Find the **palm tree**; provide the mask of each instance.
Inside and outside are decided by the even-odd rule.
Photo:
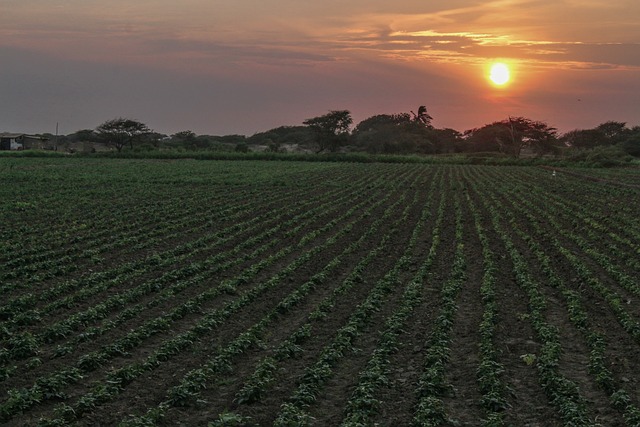
[[[427,112],[427,108],[423,105],[418,108],[418,112],[417,114],[412,111],[411,112],[413,115],[413,119],[414,121],[422,124],[427,127],[431,127],[431,121],[434,119]]]

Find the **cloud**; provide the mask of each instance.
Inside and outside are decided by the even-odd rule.
[[[602,99],[621,96],[617,112],[639,114],[637,99],[632,99],[640,69],[640,3],[636,0],[599,1],[495,0],[449,0],[445,2],[367,0],[308,2],[296,0],[184,0],[180,2],[161,0],[91,2],[84,0],[4,0],[0,5],[3,21],[0,34],[4,63],[0,73],[3,103],[0,118],[25,125],[59,116],[72,127],[91,127],[112,116],[132,115],[163,132],[191,128],[196,131],[250,133],[272,125],[293,124],[331,109],[352,108],[357,118],[375,113],[404,111],[426,103],[436,116],[436,124],[462,129],[483,124],[482,119],[494,120],[513,109],[522,115],[540,110],[530,99],[534,93],[545,93],[546,99],[535,99],[558,116],[565,113],[552,110],[562,104],[554,96],[575,100],[573,82],[583,82]],[[519,81],[499,98],[489,95],[482,67],[493,58],[505,58],[518,65]],[[619,91],[613,82],[624,81],[626,89]],[[36,108],[23,100],[38,98]]]
[[[357,61],[365,54],[406,62],[428,59],[458,64],[478,63],[496,56],[505,56],[516,60],[539,61],[541,66],[555,62],[561,66],[568,63],[607,64],[614,66],[639,66],[638,40],[611,40],[603,31],[617,25],[625,27],[627,37],[640,36],[640,26],[628,13],[640,10],[635,0],[621,0],[618,6],[595,0],[583,4],[569,1],[551,3],[540,0],[460,0],[439,4],[409,1],[391,3],[380,1],[341,3],[333,0],[313,5],[267,0],[263,2],[186,0],[180,5],[163,0],[154,3],[147,0],[132,3],[117,0],[110,6],[76,0],[58,1],[48,8],[42,0],[15,3],[8,12],[7,23],[0,31],[0,45],[19,47],[36,51],[56,52],[63,57],[101,62],[124,62],[176,68],[176,61],[187,61],[207,72],[233,65],[312,66],[328,61]],[[26,28],[15,23],[24,21],[28,17],[37,24]],[[575,18],[568,22],[564,18],[569,14]],[[52,13],[51,8],[65,12]]]

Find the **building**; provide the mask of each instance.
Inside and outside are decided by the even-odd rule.
[[[4,132],[0,134],[0,150],[12,150],[35,149],[42,149],[46,148],[47,139],[41,137],[19,133],[10,133]]]

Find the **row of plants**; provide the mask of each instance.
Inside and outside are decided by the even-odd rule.
[[[568,230],[562,225],[558,219],[564,216],[562,208],[557,208],[553,205],[548,203],[546,207],[547,212],[552,212],[548,217],[548,223],[552,227],[554,236],[561,236],[583,252],[579,256],[564,244],[557,248],[574,268],[579,277],[584,280],[605,298],[615,313],[620,323],[625,329],[636,341],[640,343],[640,322],[627,312],[624,306],[627,299],[609,286],[620,287],[630,294],[638,296],[639,289],[635,279],[621,272],[613,263],[610,258],[593,248],[597,241],[588,242],[579,234],[574,231]],[[528,199],[512,192],[513,197],[520,201],[525,207],[521,209],[522,214],[529,218],[531,223],[536,223],[534,212],[544,213]],[[611,275],[610,285],[605,285],[586,263],[585,259],[591,259],[605,271]]]
[[[323,322],[330,314],[338,300],[346,298],[352,289],[362,283],[362,276],[365,271],[386,248],[393,235],[398,231],[401,224],[408,220],[408,214],[410,207],[416,203],[417,193],[415,193],[414,200],[406,206],[403,213],[390,225],[378,244],[362,258],[340,284],[328,296],[323,299],[307,317],[307,321],[276,349],[273,356],[264,357],[258,364],[253,373],[236,395],[236,401],[240,404],[249,404],[259,401],[276,382],[277,368],[299,352],[291,352],[287,343],[299,335],[304,333],[307,337],[311,336],[311,331],[315,328],[321,328]],[[384,217],[374,223],[370,230],[363,237],[379,233],[379,227],[386,222],[394,211],[389,208]]]
[[[203,304],[219,295],[226,293],[235,294],[238,285],[244,282],[247,276],[251,277],[268,264],[277,261],[293,249],[284,249],[259,264],[254,264],[254,268],[240,277],[235,282],[226,282],[217,287],[211,288],[161,316],[146,322],[135,330],[99,350],[81,356],[72,367],[66,367],[46,377],[42,377],[32,386],[20,392],[16,390],[9,390],[9,399],[0,403],[0,420],[7,420],[18,413],[52,397],[51,388],[57,393],[59,389],[75,383],[85,374],[99,368],[115,357],[127,356],[132,349],[140,345],[149,338],[159,333],[170,331],[173,324],[190,314],[197,313]],[[214,326],[219,326],[223,319],[204,315],[206,326],[200,326],[199,330],[206,333]],[[186,338],[182,337],[170,347],[174,352],[182,350],[185,344],[193,344],[193,337]],[[103,388],[105,384],[100,381],[91,388],[97,391],[93,394],[100,396],[104,394]],[[95,406],[94,399],[81,399],[82,407],[89,408]],[[222,310],[225,319],[241,307],[235,307],[235,310]],[[166,343],[160,347],[160,354],[168,354]],[[246,304],[250,298],[240,298],[233,301],[242,301]],[[139,369],[136,374],[140,375],[145,371]],[[61,377],[65,378],[63,382],[56,380]],[[131,373],[126,376],[131,377]]]
[[[355,426],[370,425],[374,416],[379,412],[381,401],[376,395],[381,387],[388,385],[392,355],[399,350],[400,336],[405,332],[409,319],[416,315],[415,311],[424,300],[424,288],[429,273],[436,258],[441,239],[440,234],[445,210],[444,193],[439,204],[430,248],[427,256],[405,288],[398,307],[385,321],[380,338],[368,361],[366,366],[358,375],[358,379],[351,396],[347,402],[344,417],[341,423],[342,426]],[[425,210],[419,222],[426,223],[429,212]]]
[[[10,249],[11,259],[5,264],[8,270],[3,276],[4,280],[13,282],[5,283],[0,290],[3,294],[9,290],[26,289],[59,276],[63,276],[86,267],[87,261],[90,265],[99,263],[106,257],[116,253],[120,258],[130,257],[149,248],[161,247],[187,233],[196,233],[205,231],[212,224],[212,218],[240,219],[257,207],[248,203],[244,206],[238,202],[230,206],[223,199],[209,200],[197,193],[186,197],[202,197],[204,205],[190,210],[177,200],[170,206],[158,206],[152,211],[143,207],[129,217],[118,217],[118,221],[111,220],[102,222],[91,221],[91,224],[82,223],[81,229],[90,230],[83,234],[75,230],[58,229],[55,236],[47,236],[32,244],[22,253]],[[216,206],[217,209],[202,210],[204,206]],[[283,200],[291,200],[288,195],[282,195]],[[160,222],[163,227],[157,227]]]
[[[637,212],[638,206],[634,206],[635,196],[626,189],[608,188],[604,189],[597,185],[588,187],[588,193],[583,189],[585,184],[575,181],[563,182],[562,186],[567,190],[580,195],[580,200],[560,196],[517,179],[514,174],[508,175],[525,191],[537,195],[539,200],[544,200],[544,204],[540,203],[538,207],[542,206],[553,211],[551,219],[563,221],[564,229],[571,228],[572,237],[583,250],[599,243],[606,246],[609,257],[603,260],[604,254],[596,252],[592,254],[595,258],[603,259],[600,263],[605,266],[619,260],[627,267],[636,270],[640,268],[640,262],[637,256],[640,252],[640,227],[637,223]],[[614,198],[615,207],[610,204],[601,204],[604,197]],[[615,216],[610,213],[612,209],[616,210]],[[586,243],[586,237],[592,242]],[[594,192],[592,188],[599,190]],[[571,211],[571,215],[566,214]]]
[[[609,368],[614,363],[606,356],[607,342],[606,336],[591,325],[588,313],[583,304],[581,294],[567,286],[554,268],[550,257],[546,253],[541,244],[528,234],[519,229],[514,231],[526,242],[540,263],[542,269],[549,281],[550,285],[559,290],[565,299],[565,303],[571,321],[575,328],[581,332],[589,348],[589,371],[595,381],[609,397],[613,407],[621,411],[628,425],[640,425],[640,410],[634,405],[628,392],[622,385],[622,381],[616,379]],[[550,236],[535,223],[534,228],[536,232],[550,241],[553,247],[561,252],[567,251],[555,236]]]
[[[625,256],[629,261],[638,257],[628,258],[624,247],[631,249],[636,256],[640,249],[640,226],[637,221],[637,212],[640,207],[637,200],[637,190],[606,185],[599,183],[585,185],[585,181],[578,178],[568,177],[561,175],[556,179],[550,180],[547,173],[535,170],[528,174],[512,171],[508,179],[512,180],[522,186],[526,186],[526,190],[538,194],[541,199],[552,201],[559,206],[562,212],[573,212],[572,216],[568,219],[567,224],[581,233],[589,235],[597,232],[600,238],[608,242],[608,247],[615,256]],[[542,181],[549,185],[531,185]],[[639,267],[634,263],[634,269]],[[607,203],[602,202],[607,199]]]
[[[60,250],[67,251],[69,244],[85,243],[92,245],[99,242],[110,233],[118,234],[121,230],[125,232],[143,227],[152,228],[158,224],[158,220],[171,219],[199,209],[197,205],[185,205],[184,200],[197,199],[207,203],[211,200],[220,200],[221,196],[205,192],[202,188],[191,188],[183,192],[182,201],[178,198],[160,203],[147,196],[148,187],[139,188],[127,182],[119,183],[120,191],[142,198],[136,205],[126,206],[115,206],[119,215],[115,215],[101,203],[83,203],[79,196],[91,197],[86,189],[80,188],[69,191],[51,191],[57,184],[49,180],[41,183],[35,182],[29,176],[28,187],[32,202],[40,211],[47,210],[48,215],[28,215],[29,211],[23,213],[27,220],[21,223],[20,227],[10,228],[15,234],[7,236],[7,240],[3,242],[1,251],[11,264],[19,265],[23,256],[44,259]],[[246,189],[230,192],[228,196],[241,198]],[[113,199],[108,200],[113,204]],[[183,211],[177,208],[181,206]]]
[[[117,286],[118,281],[131,280],[148,272],[151,266],[162,264],[174,263],[195,255],[211,248],[210,240],[217,238],[214,245],[219,245],[230,239],[223,240],[219,233],[215,235],[207,234],[198,241],[194,241],[175,247],[171,250],[162,254],[154,253],[152,256],[123,264],[110,270],[103,270],[98,273],[62,282],[48,289],[41,290],[38,294],[30,292],[10,300],[0,308],[3,317],[11,318],[4,325],[18,325],[39,323],[42,314],[49,314],[61,308],[68,308],[91,296],[104,290],[105,283],[110,282],[109,287]],[[183,235],[183,230],[158,238],[150,238],[145,240],[145,244],[137,248],[139,250],[159,244],[164,240]],[[24,281],[22,286],[27,289],[34,289],[38,284],[33,280]],[[49,279],[49,274],[38,276],[37,281]],[[207,230],[206,224],[194,229]],[[43,306],[36,309],[37,303],[47,303]]]
[[[559,367],[559,362],[562,352],[562,345],[560,341],[558,327],[546,320],[547,306],[546,295],[539,282],[533,277],[526,259],[520,251],[509,234],[506,230],[517,226],[516,221],[505,221],[502,213],[497,209],[498,205],[491,192],[484,189],[476,189],[482,185],[486,185],[486,180],[479,184],[477,180],[470,183],[470,187],[477,193],[485,208],[489,212],[493,229],[500,238],[513,265],[516,282],[527,296],[529,312],[528,317],[541,345],[539,354],[535,355],[535,362],[540,383],[551,403],[555,406],[565,423],[577,426],[590,426],[594,424],[594,420],[589,417],[586,400],[581,393],[577,384],[562,374]],[[506,222],[508,226],[502,225]]]
[[[571,168],[570,171],[575,172],[586,177],[602,179],[613,182],[622,184],[626,186],[635,185],[640,187],[640,169],[637,167],[627,167],[625,168]]]
[[[299,250],[326,231],[334,229],[338,224],[343,224],[346,218],[353,215],[366,201],[353,207],[341,217],[336,217],[322,228],[314,230],[299,240],[298,244],[284,249],[260,263],[254,265],[231,280],[226,281],[217,288],[206,291],[198,297],[191,299],[168,314],[146,324],[163,331],[169,330],[170,324],[187,313],[194,313],[202,310],[202,304],[219,293],[221,288],[227,294],[237,295],[237,297],[222,307],[205,312],[200,316],[200,320],[187,331],[162,343],[158,350],[144,360],[131,364],[112,372],[108,376],[126,377],[127,381],[120,386],[112,381],[106,381],[113,386],[105,391],[105,381],[98,381],[91,387],[92,391],[86,394],[72,406],[74,419],[81,416],[81,414],[118,395],[130,382],[190,347],[204,335],[223,325],[232,315],[256,300],[264,293],[279,286],[285,281],[286,277],[312,259],[320,252],[336,244],[339,236],[346,235],[356,224],[364,219],[378,206],[385,202],[386,198],[382,198],[369,207],[355,219],[335,231],[334,235],[326,239],[324,243],[315,246],[300,255],[290,264],[268,280],[241,293],[238,287],[244,284],[260,270],[289,254],[295,249]],[[88,368],[97,368],[93,362],[105,363],[98,352]],[[63,418],[69,418],[71,413],[64,405],[58,405],[58,411],[64,411]],[[132,337],[131,333],[124,337],[125,340],[131,337],[135,340],[139,337],[145,339],[145,330]],[[110,348],[117,347],[121,339],[108,346]],[[168,325],[161,321],[171,321]],[[157,332],[152,329],[151,333]]]
[[[133,272],[137,275],[147,273],[150,265],[156,265],[160,262],[166,264],[172,262],[171,258],[179,254],[185,258],[204,251],[210,248],[207,244],[211,241],[217,239],[219,244],[231,241],[230,232],[249,234],[253,232],[249,227],[250,225],[255,230],[266,225],[265,221],[276,223],[289,212],[281,212],[281,204],[277,203],[271,210],[252,218],[247,221],[234,223],[226,229],[213,234],[208,233],[196,240],[191,240],[170,250],[163,253],[154,253],[149,257],[119,265],[111,269],[101,271],[95,274],[91,274],[79,280],[69,280],[45,291],[41,291],[37,296],[32,293],[28,293],[18,298],[8,301],[1,309],[14,319],[19,318],[20,309],[24,307],[32,307],[37,301],[49,301],[58,296],[63,296],[70,290],[79,289],[86,296],[91,294],[90,285],[103,283],[116,278],[123,272]],[[78,303],[79,297],[75,295],[60,299],[49,303],[46,313],[59,307],[69,306]],[[256,210],[261,211],[262,207],[250,207],[242,210],[244,216]],[[293,203],[294,207],[300,205],[301,210],[312,204],[314,199],[303,202],[305,204]],[[27,314],[21,317],[39,317]],[[209,226],[204,225],[202,229],[207,230]],[[151,244],[158,243],[150,239]],[[337,189],[331,192],[337,194]],[[198,233],[198,227],[193,231]],[[343,198],[347,197],[343,191]],[[127,277],[128,281],[134,277]],[[232,221],[235,216],[231,216]]]
[[[275,426],[307,425],[313,420],[307,409],[315,400],[327,382],[332,377],[334,367],[350,352],[354,350],[354,344],[369,323],[371,318],[385,303],[389,295],[402,286],[400,276],[414,260],[414,249],[426,223],[418,222],[414,228],[410,239],[391,270],[375,283],[365,299],[355,307],[346,324],[337,330],[332,341],[326,345],[315,362],[307,368],[292,394],[282,406],[274,422]],[[432,240],[437,238],[440,229],[436,226],[432,231]],[[444,210],[439,208],[436,223],[440,223]],[[439,203],[444,204],[444,192]]]
[[[188,264],[178,270],[171,270],[155,279],[146,281],[137,286],[111,296],[105,300],[45,328],[37,335],[26,333],[17,336],[9,334],[9,346],[1,355],[4,362],[38,354],[38,347],[44,343],[49,344],[72,334],[77,327],[84,326],[108,316],[116,309],[124,310],[100,327],[92,327],[56,349],[55,356],[70,354],[78,344],[94,339],[120,326],[126,321],[146,310],[175,297],[178,293],[188,288],[193,289],[197,284],[205,281],[236,265],[250,261],[272,249],[280,241],[282,236],[273,237],[280,231],[287,230],[283,237],[289,238],[318,218],[316,215],[323,211],[321,217],[333,212],[329,204],[316,205],[314,209],[304,210],[309,204],[313,204],[313,200],[298,207],[303,212],[285,222],[281,222],[271,228],[267,229],[227,251],[219,252],[199,262]],[[180,259],[168,258],[154,264],[149,264],[150,268],[160,268],[179,263]],[[132,305],[143,297],[155,293],[159,296],[143,304]],[[230,230],[224,230],[219,233],[225,241],[229,239]],[[253,251],[248,251],[253,245],[258,247]],[[4,378],[10,377],[5,371]],[[263,241],[267,242],[258,246]]]
[[[200,397],[200,392],[213,382],[214,377],[232,371],[234,358],[242,354],[262,340],[266,331],[285,316],[306,298],[309,293],[326,282],[332,271],[341,265],[345,257],[359,249],[371,237],[376,235],[381,227],[405,200],[406,194],[387,208],[381,218],[375,221],[367,231],[326,264],[324,268],[281,300],[278,304],[254,324],[225,347],[218,351],[205,363],[196,369],[189,371],[178,385],[170,389],[165,400],[142,416],[129,419],[125,425],[142,425],[158,422],[172,406],[190,406],[196,403],[206,404]],[[238,393],[237,398],[239,404],[246,404],[259,400],[274,382],[277,365],[302,351],[300,344],[312,335],[312,324],[307,322],[296,330],[278,346],[273,356],[266,357],[260,361],[250,379]],[[407,214],[412,204],[416,202],[415,198],[412,203],[404,207],[404,214],[395,222],[396,226],[407,219]],[[369,254],[358,263],[362,268],[373,259]],[[395,227],[382,239],[385,244]]]
[[[601,267],[613,280],[617,284],[631,294],[637,297],[640,296],[640,284],[637,277],[632,277],[623,270],[624,267],[618,264],[618,260],[626,261],[627,266],[633,268],[638,262],[637,255],[630,251],[623,251],[619,248],[613,256],[603,253],[594,247],[603,240],[601,235],[588,228],[584,231],[568,230],[561,222],[566,211],[562,205],[555,206],[547,203],[545,210],[551,214],[548,218],[548,223],[563,237],[569,241],[573,242],[581,251]],[[537,212],[541,214],[540,208],[532,204],[527,200],[522,203],[527,203],[528,213]],[[584,219],[587,224],[587,227],[592,226],[593,222]],[[609,236],[616,235],[612,232],[609,232]],[[606,248],[610,249],[610,245]]]
[[[210,201],[208,197],[203,197],[198,193],[193,197],[201,197],[203,204],[194,212],[187,211],[178,216],[184,220],[176,226],[177,230],[171,234],[171,212],[184,210],[184,202],[172,202],[170,206],[161,206],[159,217],[163,211],[168,218],[149,222],[151,228],[156,228],[156,231],[151,233],[139,224],[134,224],[141,232],[137,237],[142,241],[130,246],[128,250],[118,252],[121,256],[137,252],[141,252],[150,247],[159,247],[163,241],[170,241],[188,232],[192,234],[207,230],[213,224],[219,223],[218,218],[223,219],[230,223],[244,217],[250,216],[252,212],[275,208],[284,205],[295,203],[297,197],[304,195],[309,190],[301,188],[294,191],[287,191],[280,189],[274,193],[279,196],[265,205],[263,198],[259,199],[262,206],[245,202],[243,193],[239,194],[238,199],[221,199]],[[40,277],[31,270],[38,269],[38,265],[33,265],[15,255],[16,261],[20,267],[11,269],[11,275],[19,275],[22,269],[27,270],[25,274],[30,280],[19,280],[22,289],[34,287],[40,281],[51,278],[53,273],[50,268]],[[122,246],[134,242],[118,238],[117,231],[113,229],[113,225],[109,224],[105,231],[111,235],[110,243],[103,245],[102,249],[98,250],[94,248],[87,250],[93,256],[97,256],[107,251],[114,252],[114,245]],[[57,259],[49,259],[46,265],[54,264],[58,266],[62,262]],[[77,259],[72,259],[69,268],[76,268]],[[90,233],[95,238],[95,232],[101,234],[102,226]],[[145,218],[144,212],[140,212],[139,217],[148,221],[154,218]],[[249,200],[256,200],[252,196]],[[162,224],[161,228],[156,224]],[[123,244],[118,242],[124,240]],[[156,233],[160,237],[155,237]]]
[[[637,325],[624,310],[614,293],[607,292],[605,287],[596,279],[594,274],[583,260],[586,254],[593,256],[593,251],[582,243],[574,247],[581,250],[580,255],[559,239],[563,236],[567,242],[581,243],[582,238],[576,233],[577,227],[571,232],[560,224],[558,218],[565,216],[562,206],[558,208],[549,203],[545,203],[545,213],[549,216],[547,229],[538,221],[543,212],[538,201],[534,198],[522,196],[522,191],[512,190],[503,193],[504,201],[499,201],[493,196],[494,203],[510,207],[504,211],[509,218],[512,230],[525,242],[537,259],[550,285],[559,291],[565,300],[565,305],[571,321],[575,328],[582,334],[589,349],[589,371],[595,381],[610,398],[612,406],[622,412],[628,425],[637,425],[640,420],[638,410],[620,380],[615,379],[609,368],[614,362],[606,357],[607,337],[590,324],[589,315],[582,302],[584,296],[580,289],[573,289],[565,283],[553,266],[553,259],[559,256],[566,260],[566,265],[571,266],[580,279],[591,281],[606,299],[608,298],[623,325],[633,333],[637,330]],[[519,218],[524,218],[535,236],[528,233],[521,227],[517,226]],[[590,224],[590,218],[582,214],[579,218],[586,224]],[[550,248],[554,249],[558,255],[547,255]],[[582,235],[589,234],[583,230]]]
[[[440,310],[425,346],[426,352],[422,364],[422,373],[416,386],[416,402],[412,421],[412,425],[421,426],[433,426],[446,424],[454,422],[447,413],[442,398],[452,395],[453,391],[446,378],[447,368],[450,357],[451,335],[457,311],[457,295],[467,279],[465,255],[464,251],[462,214],[459,197],[454,195],[455,214],[455,250],[452,262],[452,268],[448,278],[443,284],[441,291]]]
[[[369,203],[365,200],[354,206],[340,217],[335,217],[322,228],[311,231],[301,238],[297,246],[289,246],[253,265],[244,271],[235,279],[235,283],[230,281],[215,288],[210,288],[199,295],[174,308],[169,312],[159,317],[146,322],[140,327],[98,351],[84,355],[76,363],[74,368],[67,368],[62,370],[63,373],[69,373],[75,380],[77,371],[84,373],[92,371],[103,365],[113,357],[125,355],[133,348],[139,345],[148,338],[158,333],[169,330],[174,322],[186,316],[187,314],[197,312],[204,303],[222,293],[234,291],[236,286],[246,282],[260,271],[292,252],[297,247],[304,247],[307,243],[326,230],[330,230],[350,216],[361,207]],[[10,393],[10,398],[0,405],[0,420],[41,401],[43,396],[42,390],[43,386],[37,383],[29,389],[29,393],[25,397],[25,393],[18,395]],[[297,259],[297,265],[310,258],[310,253],[318,252],[323,246],[317,246],[307,252],[307,256],[302,256]],[[375,203],[370,205],[369,210],[362,214],[355,222],[361,219],[376,206],[382,203],[386,199],[381,199]],[[47,383],[49,379],[59,376],[55,373],[40,381]]]
[[[480,288],[480,293],[484,307],[481,322],[479,326],[480,338],[479,346],[480,360],[476,374],[478,385],[483,398],[481,402],[486,417],[482,421],[483,426],[499,427],[505,425],[505,411],[511,407],[507,399],[509,390],[503,379],[505,368],[500,361],[500,354],[495,345],[496,330],[499,326],[498,305],[496,294],[498,267],[496,263],[497,257],[491,246],[479,209],[467,192],[466,197],[468,205],[472,214],[476,232],[481,245],[484,271]]]
[[[64,191],[56,187],[62,184],[51,180],[50,176],[41,182],[35,180],[31,172],[23,179],[29,184],[21,187],[4,187],[9,192],[12,188],[14,194],[21,188],[29,190],[29,204],[35,207],[20,214],[20,226],[8,228],[0,245],[1,253],[5,253],[11,268],[7,268],[6,273],[16,274],[16,268],[25,267],[35,268],[22,257],[25,253],[50,262],[57,256],[50,256],[61,250],[67,252],[69,245],[85,242],[93,245],[109,235],[116,237],[120,229],[136,231],[141,228],[164,229],[157,225],[171,220],[174,215],[186,217],[190,211],[207,215],[208,208],[233,201],[233,205],[241,205],[242,200],[254,200],[261,190],[255,186],[233,186],[223,193],[212,192],[201,185],[184,188],[178,194],[173,187],[165,186],[167,193],[158,193],[157,188],[144,185],[134,185],[128,180],[114,179],[108,183],[115,194],[111,197],[94,190],[94,186],[66,191],[69,185],[65,182]],[[269,193],[290,195],[292,189],[301,196],[305,190],[317,186],[321,177],[300,175],[300,185],[287,191],[283,188],[276,188]],[[82,180],[75,176],[68,182],[72,184]],[[135,198],[137,203],[128,205],[127,198]],[[143,170],[138,180],[148,179]],[[96,200],[86,203],[82,196]],[[95,177],[87,175],[86,180],[95,181]],[[216,217],[214,210],[209,213],[209,218]],[[343,175],[345,171],[337,171],[337,175]],[[166,198],[173,193],[174,198]],[[111,206],[105,206],[107,200]],[[154,196],[159,196],[160,203]],[[112,243],[119,239],[111,239]]]
[[[628,425],[638,425],[640,421],[640,411],[633,401],[623,382],[615,378],[609,367],[616,363],[606,356],[607,342],[606,335],[600,332],[592,326],[587,312],[582,303],[582,293],[567,286],[555,270],[550,257],[541,246],[540,239],[561,254],[582,280],[591,285],[609,304],[621,324],[637,341],[638,322],[626,313],[620,297],[606,288],[580,257],[569,248],[557,237],[561,236],[575,242],[578,236],[565,232],[562,226],[555,220],[549,222],[553,229],[547,231],[536,221],[535,208],[528,198],[514,197],[510,201],[514,213],[508,212],[513,217],[517,215],[527,218],[537,236],[533,237],[517,228],[515,230],[527,243],[540,262],[543,270],[552,286],[560,290],[566,300],[566,304],[572,323],[582,334],[590,350],[589,370],[595,381],[609,397],[613,407],[622,412]],[[578,240],[578,248],[597,260],[592,251]],[[561,209],[553,212],[555,217],[561,215]],[[603,266],[608,273],[612,272]],[[585,218],[585,223],[590,219]]]
[[[68,288],[79,288],[80,292],[68,297],[57,300],[37,310],[20,311],[15,308],[28,307],[35,302],[33,294],[28,294],[22,298],[8,303],[4,308],[11,313],[11,320],[3,324],[5,331],[10,330],[6,325],[34,324],[42,314],[47,314],[58,308],[77,303],[81,297],[86,297],[125,282],[129,282],[135,277],[143,274],[150,270],[160,270],[164,267],[176,265],[200,253],[206,253],[243,234],[255,233],[265,226],[265,218],[270,221],[275,217],[276,225],[242,243],[234,252],[225,254],[217,253],[215,258],[207,262],[191,263],[177,271],[173,271],[165,274],[166,280],[174,280],[178,278],[186,278],[185,274],[193,274],[238,253],[252,244],[260,242],[266,237],[272,236],[285,227],[295,224],[295,220],[307,218],[309,222],[313,219],[313,215],[328,207],[328,204],[307,210],[316,201],[312,199],[305,203],[293,206],[303,213],[286,222],[277,223],[280,218],[296,210],[284,211],[278,214],[275,210],[253,218],[245,222],[239,222],[227,228],[186,243],[160,255],[156,254],[141,261],[131,263],[125,266],[116,267],[115,270],[134,270],[129,274],[122,274],[112,277],[103,271],[106,280],[97,280],[92,287],[81,281],[72,281],[73,286],[60,285],[57,289],[56,294]],[[57,337],[64,337],[70,332],[67,327],[52,325],[41,333],[48,342]],[[85,324],[89,319],[80,312],[65,321],[68,322],[75,318],[75,324]],[[96,306],[86,310],[94,316],[98,313],[105,314],[104,310],[98,310]],[[47,299],[52,296],[44,291],[39,297]],[[129,289],[124,292],[130,295],[135,294],[135,289]],[[116,294],[108,300],[119,300],[121,295]],[[151,282],[151,290],[159,284]],[[131,268],[132,263],[136,269]],[[89,280],[94,279],[90,275]]]

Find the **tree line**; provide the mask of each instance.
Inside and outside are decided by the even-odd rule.
[[[389,114],[379,114],[366,118],[353,127],[353,119],[349,110],[332,110],[325,114],[307,119],[299,126],[282,126],[249,136],[239,135],[214,136],[210,135],[197,135],[189,130],[181,131],[169,136],[155,132],[142,122],[128,118],[117,118],[105,121],[94,129],[81,130],[69,135],[57,137],[59,144],[85,141],[110,147],[118,151],[129,150],[177,149],[186,150],[222,150],[251,151],[259,147],[271,151],[284,151],[293,146],[300,150],[317,152],[365,152],[373,154],[414,154],[495,153],[516,158],[521,157],[525,152],[530,156],[559,155],[571,150],[579,152],[598,149],[640,157],[640,126],[628,127],[625,122],[608,121],[590,129],[577,129],[561,134],[553,127],[544,122],[522,117],[511,117],[462,132],[448,128],[437,128],[432,125],[433,118],[424,106],[420,106],[417,111]]]

